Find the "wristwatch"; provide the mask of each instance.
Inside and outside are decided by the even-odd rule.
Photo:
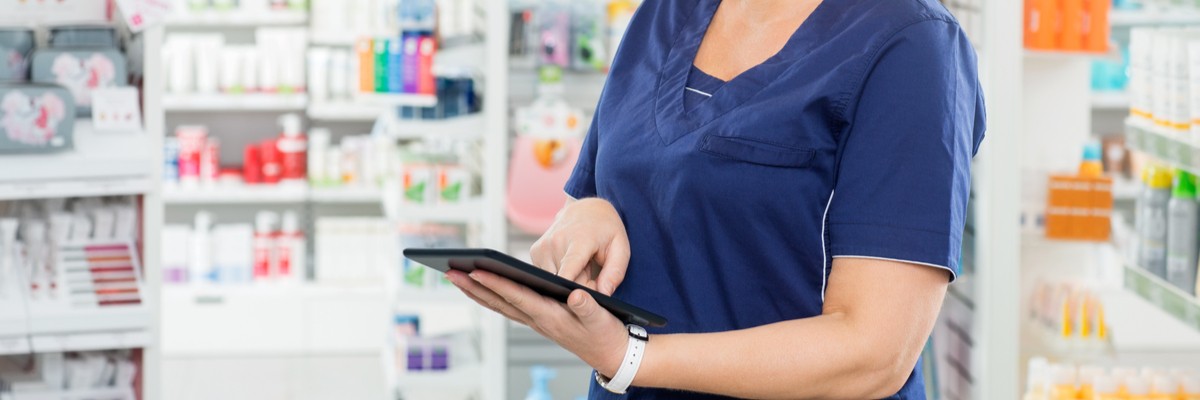
[[[626,325],[628,331],[629,339],[624,359],[614,376],[610,379],[603,377],[598,371],[595,375],[597,383],[603,388],[615,394],[624,394],[634,379],[642,361],[649,337],[647,331],[641,326],[630,324]]]

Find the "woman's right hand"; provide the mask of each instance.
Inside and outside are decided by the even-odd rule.
[[[603,199],[590,198],[569,202],[557,215],[554,223],[542,237],[534,243],[531,249],[531,258],[535,265],[564,278],[572,280],[607,295],[611,295],[624,279],[630,256],[629,240],[621,218],[611,203]]]

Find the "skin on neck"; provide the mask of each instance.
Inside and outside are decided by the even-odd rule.
[[[729,81],[749,69],[763,62],[780,51],[788,40],[817,7],[822,0],[725,0],[719,6],[709,26],[694,62],[695,66],[710,75],[722,80]]]

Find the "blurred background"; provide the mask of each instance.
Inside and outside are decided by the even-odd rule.
[[[526,328],[481,311],[444,280],[399,256],[406,247],[491,247],[523,258],[554,217],[618,45],[638,0],[0,0],[0,232],[0,399],[576,399],[586,396],[591,368]],[[924,356],[931,399],[1200,399],[1200,304],[1196,294],[1200,225],[1194,173],[1200,170],[1200,4],[1191,0],[944,0],[976,45],[987,99],[990,129],[976,163],[961,275],[951,289]]]

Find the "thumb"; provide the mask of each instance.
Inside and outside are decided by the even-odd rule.
[[[571,310],[586,328],[598,327],[605,319],[605,317],[610,317],[606,313],[590,294],[585,291],[580,289],[576,289],[568,296],[568,303]]]

